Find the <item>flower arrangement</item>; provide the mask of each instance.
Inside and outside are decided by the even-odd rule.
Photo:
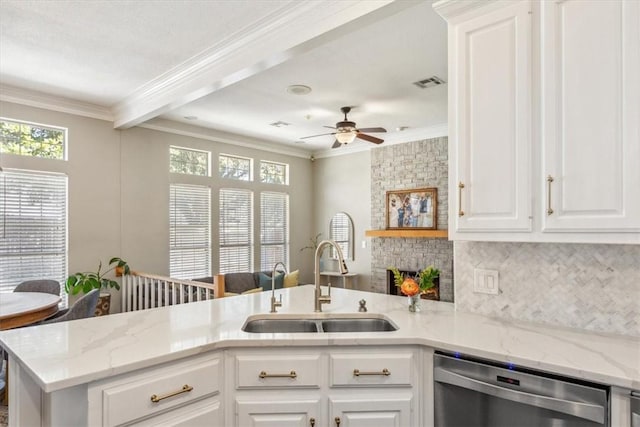
[[[399,287],[401,292],[405,295],[410,296],[415,296],[433,287],[435,278],[439,277],[440,271],[432,265],[421,270],[413,277],[409,276],[405,277],[396,267],[390,267],[389,270],[393,272],[395,286]]]

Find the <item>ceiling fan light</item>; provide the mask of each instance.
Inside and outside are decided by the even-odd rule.
[[[356,136],[356,132],[354,131],[348,131],[346,132],[342,132],[336,133],[336,138],[339,142],[343,144],[347,144],[353,142]]]

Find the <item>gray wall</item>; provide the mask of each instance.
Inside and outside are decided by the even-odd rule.
[[[345,212],[350,216],[354,224],[354,260],[347,262],[350,272],[358,274],[356,288],[364,290],[370,289],[371,252],[370,245],[370,239],[364,236],[365,231],[371,228],[370,206],[371,176],[371,157],[370,150],[346,155],[318,159],[313,163],[314,223],[314,231],[309,237],[321,232],[323,240],[329,238],[329,223],[334,214],[338,212]],[[326,260],[325,269],[337,271],[337,266],[334,262]],[[305,258],[313,259],[311,251],[305,251]],[[361,248],[364,240],[366,247]]]
[[[237,182],[226,183],[217,178],[192,177],[168,173],[168,145],[175,145],[211,151],[213,160],[218,153],[223,153],[288,163],[290,167],[290,186],[278,187],[256,184],[253,188],[289,192],[291,205],[290,226],[291,253],[290,270],[301,269],[302,280],[312,278],[312,266],[297,248],[304,246],[308,238],[315,230],[311,220],[313,199],[312,170],[309,159],[290,156],[217,142],[208,137],[204,139],[138,128],[121,131],[114,130],[111,122],[93,119],[15,104],[2,102],[0,106],[0,115],[7,118],[64,127],[68,127],[68,161],[55,161],[7,155],[0,157],[0,166],[5,168],[42,169],[66,173],[69,177],[69,235],[68,272],[95,270],[100,259],[104,262],[114,256],[120,256],[128,261],[133,270],[168,275],[168,226],[169,182],[197,183],[212,186],[213,273],[217,273],[217,192],[220,187],[230,185],[237,186]],[[116,313],[120,307],[120,295],[113,290],[112,309]],[[256,207],[255,220],[259,220]]]

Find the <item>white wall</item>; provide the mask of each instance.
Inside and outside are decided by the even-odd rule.
[[[315,227],[306,238],[312,237],[321,232],[323,239],[329,239],[329,224],[334,214],[338,212],[345,212],[352,218],[354,225],[354,260],[347,262],[350,272],[358,273],[357,287],[364,290],[369,289],[371,270],[371,239],[364,236],[365,230],[371,229],[371,155],[369,150],[346,155],[316,159],[313,165],[314,221]],[[324,268],[337,271],[337,267],[330,262]],[[305,251],[307,258],[314,259],[310,251]],[[362,241],[366,241],[366,248],[362,249]]]
[[[142,128],[134,128],[122,131],[114,130],[111,122],[93,119],[5,102],[0,102],[0,117],[68,128],[68,162],[28,158],[10,155],[0,156],[0,166],[4,168],[45,169],[66,173],[69,177],[69,243],[68,262],[69,272],[96,270],[99,259],[105,262],[113,256],[120,256],[128,261],[132,269],[159,274],[168,274],[168,217],[169,183],[173,181],[196,180],[212,187],[213,273],[217,273],[217,190],[225,184],[220,179],[178,176],[168,172],[168,146],[175,145],[211,151],[214,160],[219,152],[286,163],[290,164],[290,185],[277,190],[274,186],[259,185],[255,188],[289,192],[291,208],[290,222],[291,252],[290,266],[291,270],[300,268],[303,281],[311,281],[313,267],[298,249],[305,245],[309,235],[313,234],[312,211],[313,195],[311,162],[307,159],[211,141],[209,131],[206,139],[178,135]],[[111,311],[118,312],[120,307],[120,294],[114,294]]]

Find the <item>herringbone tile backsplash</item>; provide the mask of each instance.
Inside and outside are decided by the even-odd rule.
[[[457,310],[472,312],[493,316],[635,336],[640,336],[640,245],[564,244],[542,243],[454,242],[455,301]],[[499,270],[500,295],[488,295],[473,292],[474,268]]]

